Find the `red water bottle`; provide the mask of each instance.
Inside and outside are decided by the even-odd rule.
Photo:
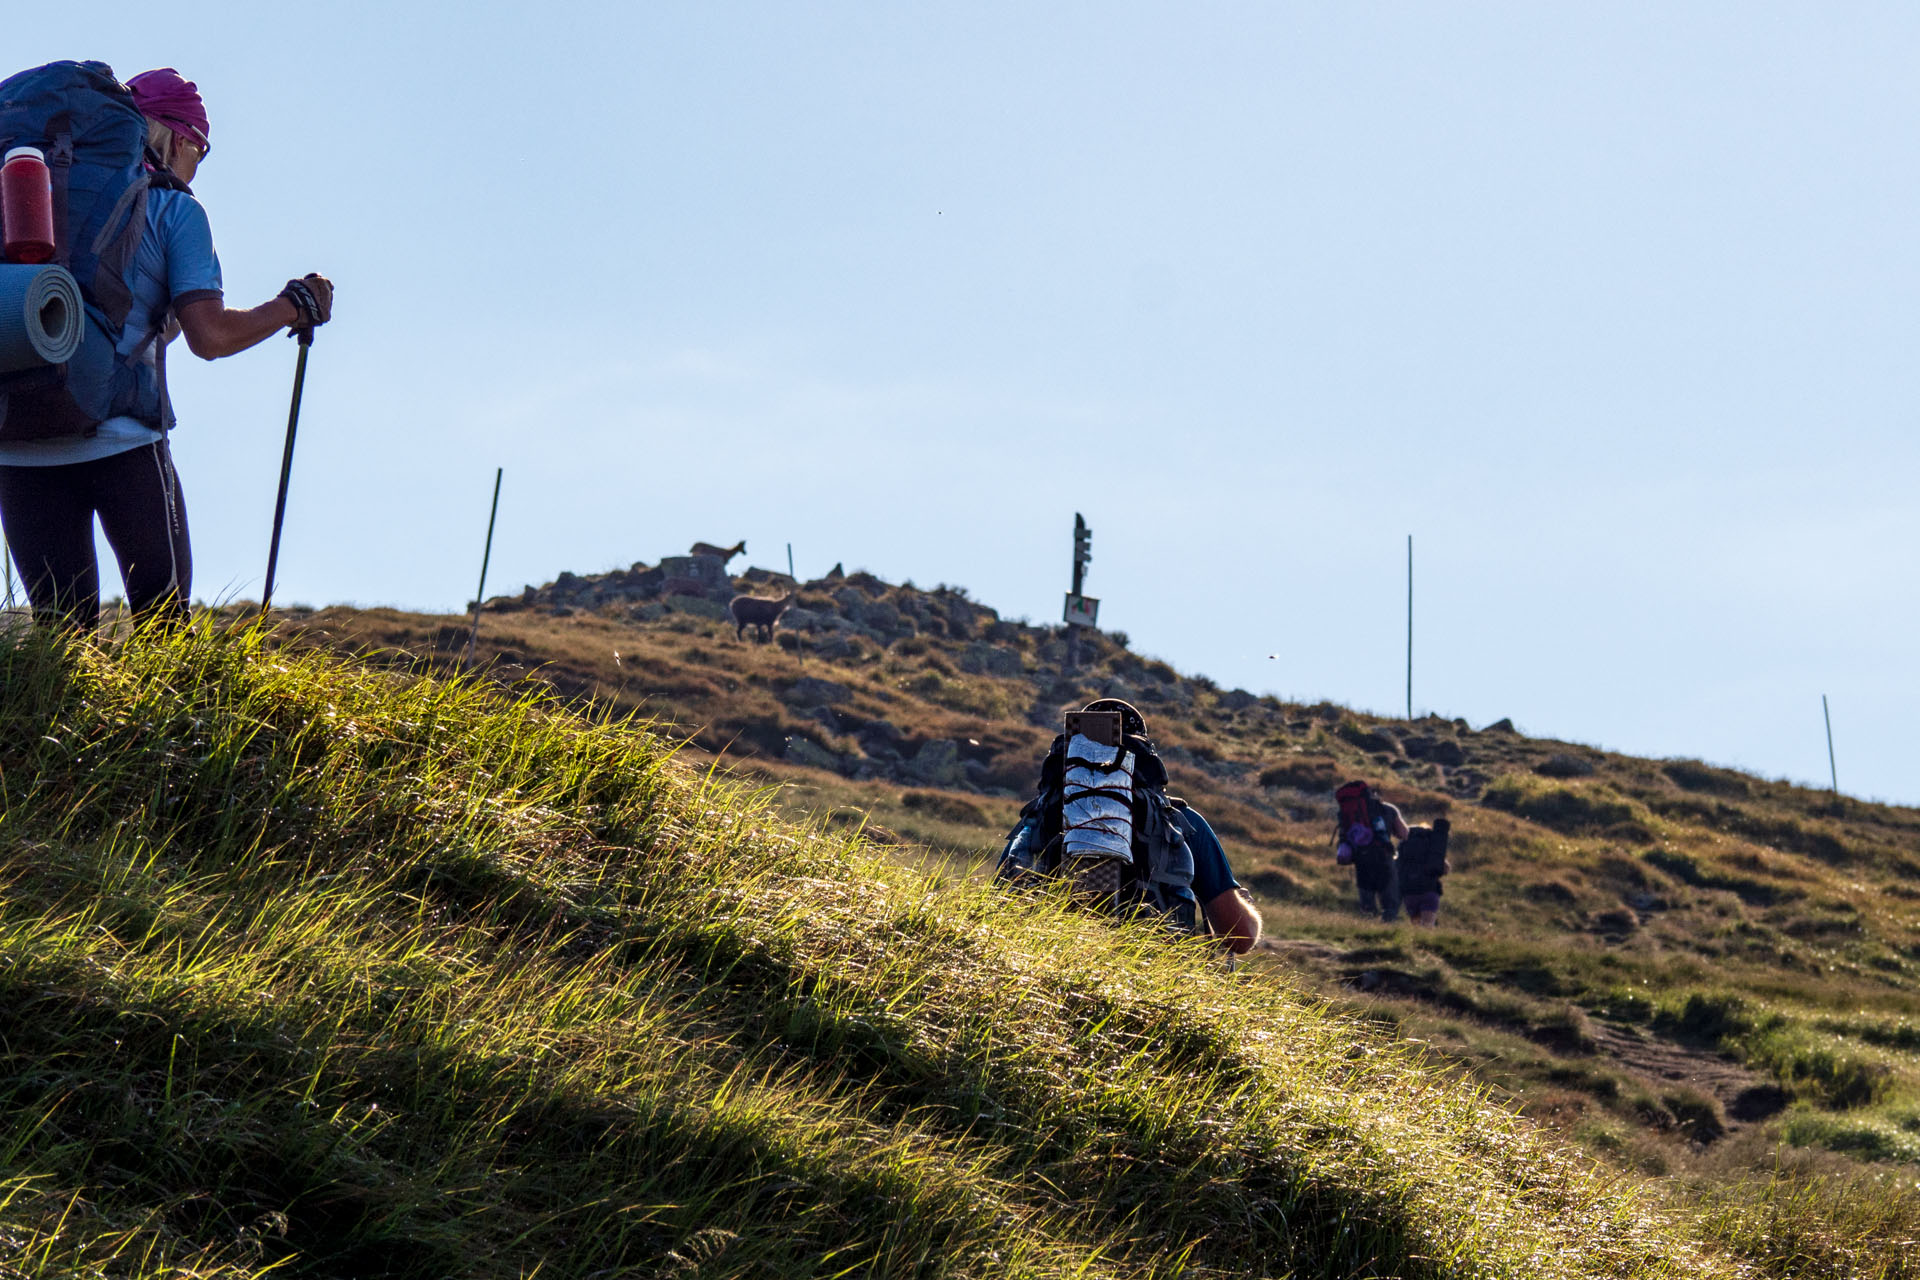
[[[42,151],[34,147],[20,146],[7,151],[0,165],[0,226],[4,226],[4,242],[0,249],[8,262],[29,264],[47,262],[54,257],[55,247],[50,173]]]

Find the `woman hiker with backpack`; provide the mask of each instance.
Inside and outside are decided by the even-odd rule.
[[[1384,800],[1364,780],[1353,780],[1336,789],[1336,863],[1353,867],[1360,910],[1370,914],[1378,912],[1383,922],[1392,922],[1400,912],[1401,896],[1394,840],[1405,840],[1410,830],[1398,808]]]
[[[90,222],[57,230],[88,305],[87,341],[100,344],[100,357],[85,371],[78,359],[68,367],[59,400],[13,390],[0,420],[0,522],[38,620],[87,631],[99,622],[99,573],[92,528],[96,515],[120,566],[134,618],[184,617],[191,583],[191,555],[183,497],[166,438],[174,418],[165,388],[165,347],[180,333],[195,356],[210,360],[244,351],[282,330],[310,329],[330,319],[333,286],[318,274],[293,280],[274,298],[249,310],[228,308],[207,215],[187,187],[210,150],[208,117],[196,86],[170,67],[147,72],[121,86],[102,63],[55,63],[7,80],[0,134],[18,145],[71,148],[74,201],[68,216]],[[116,269],[97,241],[87,253],[90,229],[114,230],[102,211],[85,212],[78,201],[103,189],[131,193],[127,229],[112,246],[131,245],[129,259]],[[116,313],[125,313],[118,334],[105,326]]]

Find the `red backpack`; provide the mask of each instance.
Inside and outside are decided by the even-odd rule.
[[[1391,841],[1385,819],[1379,808],[1374,791],[1367,782],[1357,780],[1341,785],[1335,792],[1338,814],[1334,841],[1343,855],[1339,860],[1343,863],[1351,860],[1354,852],[1372,845],[1376,840]]]

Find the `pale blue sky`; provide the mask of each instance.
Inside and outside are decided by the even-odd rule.
[[[15,63],[97,56],[125,73],[171,63],[202,84],[216,146],[199,180],[236,305],[270,297],[289,274],[321,269],[340,283],[339,316],[314,347],[278,596],[456,610],[472,591],[494,466],[507,468],[491,586],[497,591],[745,537],[751,563],[820,574],[838,560],[895,579],[960,583],[1009,614],[1057,619],[1076,508],[1096,530],[1089,589],[1138,648],[1233,685],[1392,712],[1403,706],[1405,536],[1417,536],[1415,707],[1651,755],[1684,755],[1824,783],[1820,694],[1831,695],[1843,790],[1920,804],[1916,470],[1920,10],[1905,5],[1109,4],[57,5],[9,42]],[[180,454],[203,597],[258,595],[293,361],[280,341],[216,366],[176,361]]]

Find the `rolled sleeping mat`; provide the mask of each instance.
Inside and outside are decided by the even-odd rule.
[[[73,276],[65,268],[51,264],[0,264],[0,375],[68,362],[79,348],[86,320],[80,290]]]
[[[1099,744],[1078,733],[1069,740],[1064,759],[1062,824],[1063,856],[1068,859],[1101,859],[1131,862],[1132,853],[1132,817],[1133,755],[1123,747]]]

